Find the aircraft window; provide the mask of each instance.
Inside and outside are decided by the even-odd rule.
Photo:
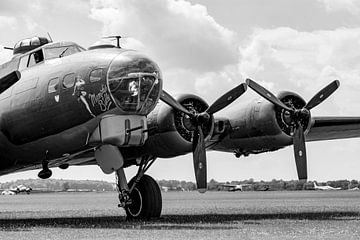
[[[96,69],[92,71],[91,70],[90,77],[90,82],[95,82],[101,80],[102,76],[103,69]]]
[[[149,107],[155,102],[159,92],[158,80],[155,74],[149,73],[140,73],[133,76],[122,78],[116,79],[109,79],[109,86],[110,90],[113,95],[117,100],[117,102],[123,110],[130,111],[138,111]]]
[[[34,46],[40,46],[40,39],[38,37],[34,37],[30,39],[30,44]]]
[[[31,39],[24,39],[20,44],[20,46],[30,46],[31,44]]]
[[[45,48],[45,53],[46,59],[51,59],[63,57],[76,53],[81,51],[75,46],[63,46],[63,47]]]
[[[43,61],[44,60],[44,56],[43,55],[42,50],[38,50],[40,51],[37,51],[31,54],[29,60],[28,67],[30,67],[34,65]]]
[[[59,78],[57,77],[55,78],[54,78],[49,81],[48,88],[48,93],[52,93],[57,92],[59,82]]]
[[[148,114],[156,104],[161,90],[161,75],[159,69],[155,63],[141,55],[133,54],[131,51],[117,56],[111,63],[107,72],[107,77],[109,89],[116,103],[116,105],[124,111],[131,113]]]
[[[14,48],[18,48],[22,46],[21,45],[22,41],[21,41],[17,43],[16,43],[14,47]]]
[[[20,59],[18,70],[19,68],[19,72],[20,71],[26,68],[27,66],[28,61],[29,57],[28,55],[25,56]]]
[[[137,77],[133,78],[131,77],[127,77],[129,78],[113,79],[109,80],[109,87],[112,93],[115,95],[119,105],[125,110],[128,111],[136,111],[138,107],[139,93],[139,78]]]
[[[70,88],[74,86],[75,80],[75,74],[73,73],[69,74],[68,74],[64,76],[63,81],[63,87],[66,88]]]

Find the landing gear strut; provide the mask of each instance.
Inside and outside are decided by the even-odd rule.
[[[126,179],[123,168],[116,171],[117,183],[118,190],[119,194],[119,200],[120,202],[119,207],[123,207],[126,211],[127,219],[145,219],[156,218],[160,217],[161,212],[162,208],[162,200],[160,188],[156,182],[153,178],[149,176],[144,174],[149,168],[156,159],[152,157],[145,157],[147,158],[142,158],[138,171],[135,177],[130,180],[129,184],[126,183]]]

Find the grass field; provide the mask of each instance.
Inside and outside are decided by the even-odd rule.
[[[342,191],[300,191],[298,192],[209,192],[205,194],[200,194],[196,192],[173,192],[163,193],[163,210],[161,219],[145,222],[126,222],[124,210],[117,208],[117,193],[70,193],[38,194],[7,196],[0,196],[0,239],[147,239],[293,239],[360,239],[360,192]]]

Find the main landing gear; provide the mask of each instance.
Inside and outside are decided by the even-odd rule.
[[[162,208],[162,200],[160,188],[156,182],[153,178],[149,176],[144,174],[156,159],[152,157],[143,157],[139,166],[138,172],[135,177],[132,178],[128,185],[125,175],[124,170],[125,169],[121,168],[116,171],[117,183],[120,204],[118,206],[124,208],[126,212],[127,218],[129,220],[157,218],[160,217],[161,212]]]

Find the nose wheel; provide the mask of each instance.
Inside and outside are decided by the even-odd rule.
[[[119,194],[119,199],[120,203],[118,206],[124,208],[127,216],[127,220],[135,220],[155,218],[161,217],[160,216],[162,208],[162,198],[160,189],[157,183],[153,178],[149,176],[144,174],[156,159],[152,157],[144,157],[139,164],[139,168],[137,174],[127,183],[126,177],[123,168],[116,170],[117,186]]]
[[[126,215],[128,220],[135,219],[143,219],[156,218],[160,217],[161,212],[162,208],[162,201],[161,192],[159,187],[156,181],[151,177],[147,175],[143,175],[138,184],[134,187],[132,191],[129,195],[130,203],[125,206]],[[129,183],[130,187],[134,183],[135,179],[134,177]]]

